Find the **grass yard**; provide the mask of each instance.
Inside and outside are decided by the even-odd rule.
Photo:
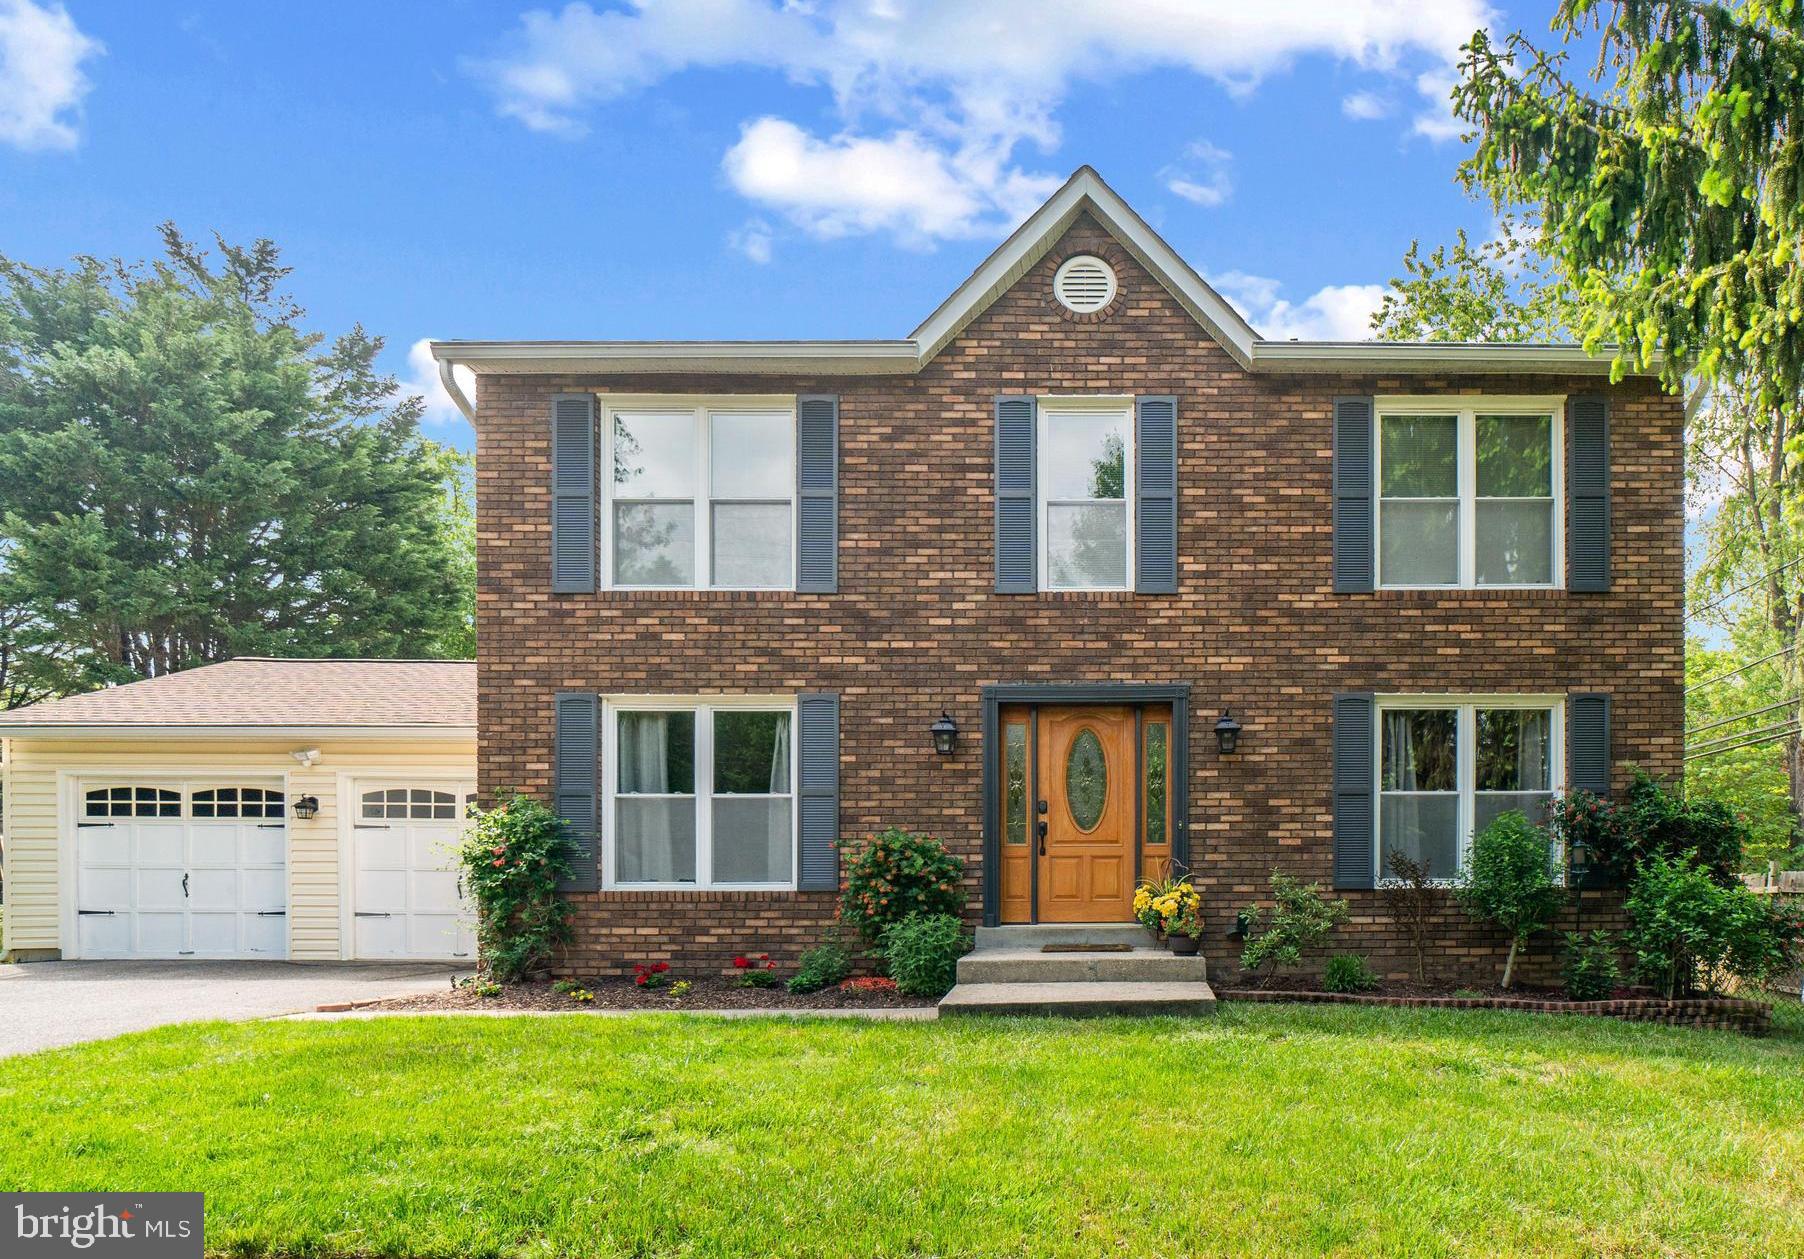
[[[1204,1021],[876,1023],[686,1018],[429,1019],[174,1028],[7,1062],[0,1070],[0,1188],[207,1191],[209,1249],[232,1253],[430,1255],[929,1255],[1606,1254],[1804,1255],[1804,1016],[1790,1007],[1768,1040],[1577,1018],[1329,1007],[1236,1006]]]

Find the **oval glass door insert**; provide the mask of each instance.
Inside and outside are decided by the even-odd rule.
[[[1106,760],[1101,742],[1094,730],[1085,728],[1073,740],[1068,754],[1066,788],[1067,805],[1075,823],[1083,832],[1093,830],[1102,818],[1108,791]]]

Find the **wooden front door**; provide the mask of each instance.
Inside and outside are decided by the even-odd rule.
[[[1163,869],[1169,862],[1170,806],[1165,770],[1170,724],[1170,707],[1122,705],[1035,705],[1004,708],[1001,723],[1001,919],[1005,922],[1124,922],[1132,920],[1132,895],[1138,876]]]

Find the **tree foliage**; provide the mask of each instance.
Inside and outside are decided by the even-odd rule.
[[[1500,927],[1511,939],[1501,983],[1506,990],[1512,986],[1514,969],[1521,944],[1537,931],[1549,927],[1563,900],[1561,889],[1553,882],[1548,833],[1530,822],[1518,811],[1502,813],[1475,837],[1455,895],[1469,912]]]
[[[1376,335],[1385,340],[1432,341],[1554,342],[1572,340],[1579,322],[1575,293],[1549,260],[1532,248],[1531,235],[1514,215],[1501,217],[1494,237],[1475,245],[1462,229],[1451,246],[1439,246],[1424,257],[1419,241],[1413,241],[1403,260],[1406,275],[1392,279],[1371,324]]]
[[[415,656],[467,651],[470,565],[458,538],[455,458],[419,434],[420,400],[397,397],[395,382],[374,369],[382,342],[356,327],[331,341],[302,327],[303,312],[278,291],[288,271],[266,239],[241,247],[221,241],[211,256],[165,224],[163,257],[146,265],[78,258],[69,269],[40,269],[0,257],[0,643],[56,644],[30,685],[60,693],[244,654]]]
[[[1592,349],[1615,345],[1618,373],[1664,354],[1662,374],[1675,390],[1692,362],[1703,376],[1745,375],[1763,406],[1795,408],[1804,364],[1804,274],[1798,254],[1804,219],[1804,14],[1793,0],[1702,3],[1696,0],[1561,0],[1552,27],[1570,40],[1597,32],[1599,56],[1586,82],[1571,75],[1568,53],[1539,48],[1519,33],[1496,43],[1481,30],[1469,42],[1454,96],[1455,110],[1475,128],[1475,150],[1460,170],[1465,183],[1501,208],[1528,207],[1539,225],[1537,250],[1554,262],[1577,296],[1581,338]]]

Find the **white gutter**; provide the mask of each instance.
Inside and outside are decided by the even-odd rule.
[[[474,425],[476,417],[474,405],[464,392],[455,378],[455,362],[449,359],[439,359],[438,364],[438,373],[442,386],[454,404],[468,422]]]

